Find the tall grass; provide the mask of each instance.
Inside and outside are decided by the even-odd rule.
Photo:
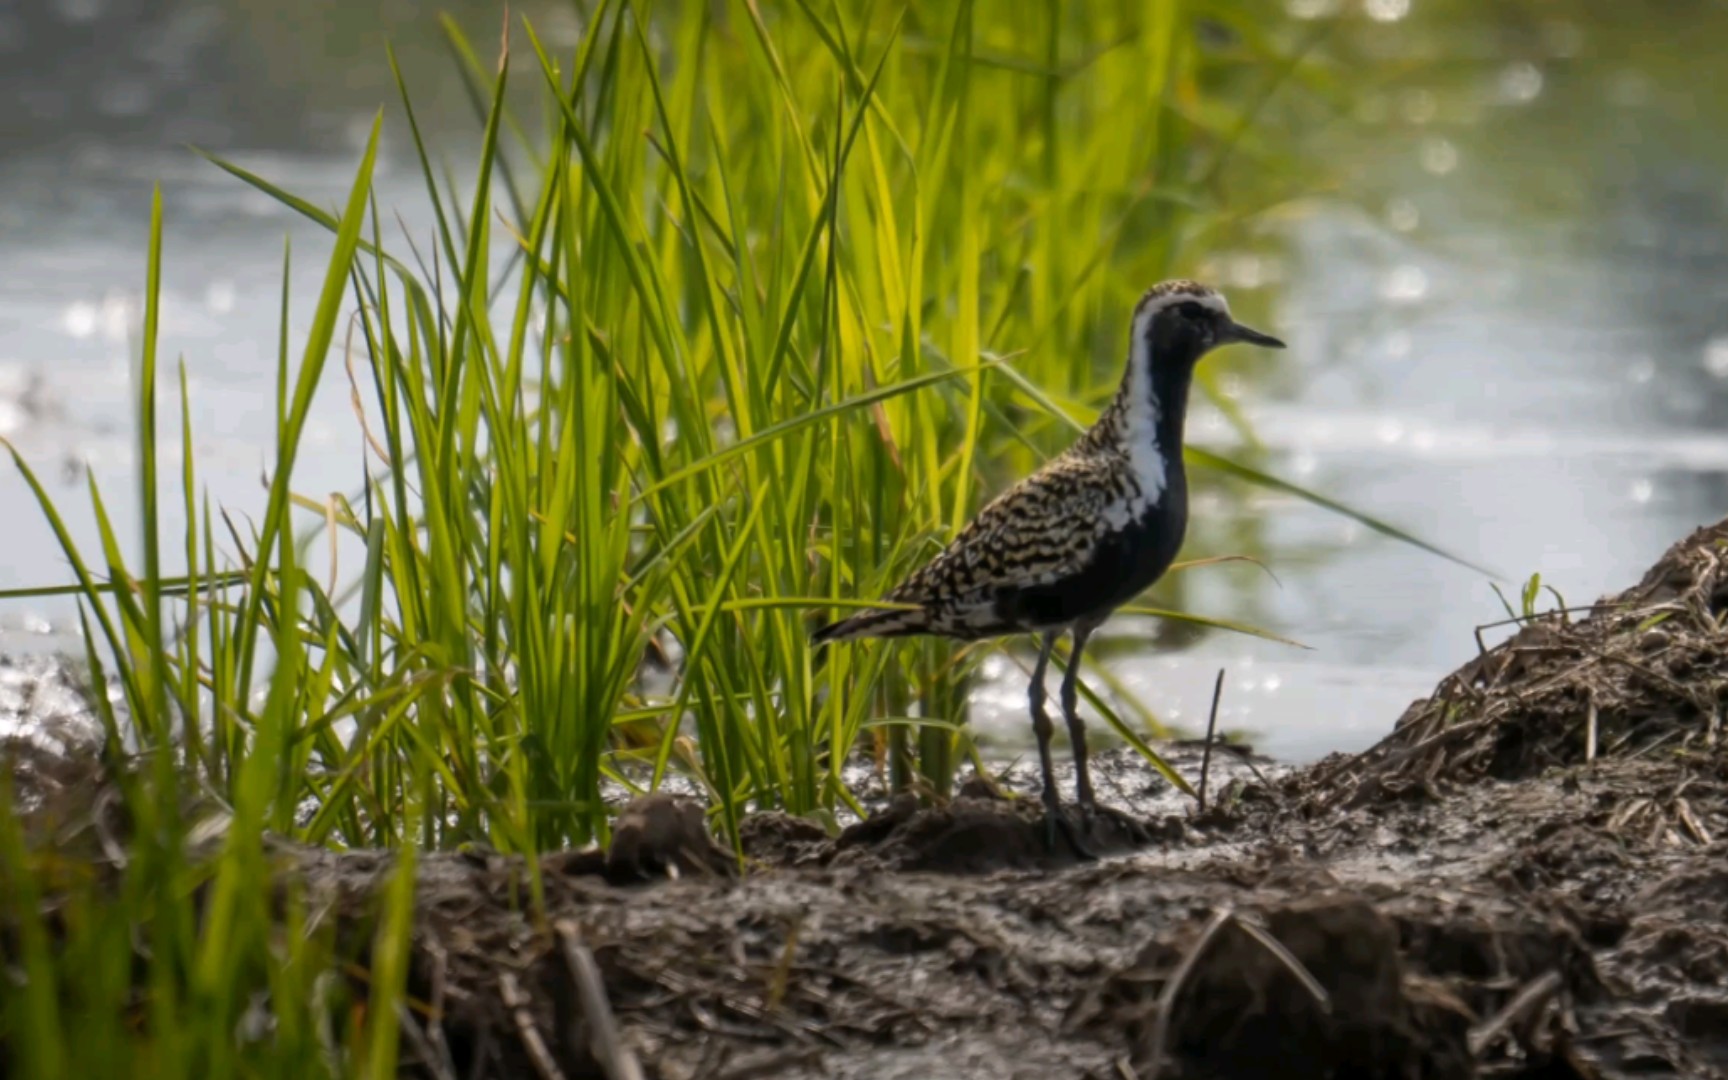
[[[727,836],[748,806],[829,814],[851,802],[841,768],[863,746],[940,790],[965,752],[964,693],[980,651],[927,642],[811,654],[809,620],[871,599],[938,547],[993,488],[1064,444],[1107,397],[1120,371],[1125,315],[1144,286],[1250,237],[1256,213],[1303,190],[1284,133],[1327,88],[1245,1],[790,5],[601,3],[585,9],[580,43],[555,52],[523,23],[495,66],[452,25],[449,38],[478,102],[484,137],[464,187],[450,183],[404,87],[400,130],[413,142],[435,224],[431,238],[399,236],[371,193],[376,127],[344,207],[325,211],[231,164],[217,164],[329,229],[335,240],[304,343],[281,342],[275,469],[256,525],[202,498],[184,428],[185,473],[158,472],[156,314],[163,257],[159,208],[153,224],[139,399],[143,565],[128,565],[93,484],[102,551],[81,552],[21,458],[81,586],[92,672],[121,686],[124,710],[105,712],[112,750],[143,748],[154,770],[124,772],[139,855],[88,897],[118,894],[115,919],[82,899],[44,923],[35,910],[43,858],[8,817],[0,831],[1,910],[31,990],[0,1005],[0,1046],[48,1075],[143,1054],[175,1076],[268,1060],[268,1072],[390,1072],[410,892],[391,889],[375,956],[374,1005],[334,1053],[320,1026],[333,944],[291,911],[285,940],[263,885],[266,833],[335,846],[439,847],[472,840],[527,854],[604,837],[603,781],[652,786],[677,769],[703,787]],[[343,374],[329,368],[340,334],[354,342],[349,370],[369,445],[351,498],[312,500],[294,490],[294,466],[313,395]],[[114,1025],[138,999],[118,959],[81,971],[72,958],[114,949],[140,924],[155,956],[137,1024]],[[190,859],[184,798],[193,789],[213,795],[226,823],[218,858]],[[258,1045],[235,1041],[251,992],[268,995],[276,1026]],[[1199,476],[1274,483],[1243,464],[1198,451]],[[311,537],[332,530],[357,557],[335,581]],[[186,535],[162,536],[157,517],[166,498],[184,501]],[[505,109],[511,81],[538,89],[538,116]],[[663,686],[643,673],[650,656],[672,665]],[[1142,746],[1142,727],[1109,714],[1121,733]],[[76,1024],[100,1035],[62,1043]],[[203,896],[197,917],[174,897]]]

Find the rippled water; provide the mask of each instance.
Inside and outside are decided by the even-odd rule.
[[[1287,255],[1218,254],[1203,270],[1232,289],[1277,288],[1276,330],[1293,348],[1239,391],[1266,447],[1266,467],[1388,518],[1517,582],[1535,570],[1574,604],[1627,584],[1676,537],[1728,510],[1728,246],[1728,167],[1716,42],[1728,41],[1728,13],[1688,3],[1688,19],[1647,18],[1647,5],[1588,3],[1540,17],[1483,3],[1430,12],[1425,0],[1287,0],[1294,20],[1346,15],[1348,31],[1389,69],[1312,148],[1351,161],[1346,190],[1291,217]],[[62,495],[76,494],[82,461],[95,465],[125,534],[131,442],[126,406],[150,183],[163,183],[169,224],[163,335],[168,354],[188,357],[201,478],[217,501],[241,508],[259,503],[276,342],[283,233],[309,256],[294,278],[300,331],[322,248],[318,234],[179,148],[194,141],[233,157],[319,203],[343,193],[373,107],[390,97],[380,43],[396,42],[431,124],[468,129],[466,105],[449,81],[431,20],[389,23],[370,5],[257,3],[243,21],[223,4],[61,0],[0,8],[0,94],[22,105],[0,120],[0,426]],[[1470,628],[1503,615],[1485,577],[1375,535],[1292,498],[1200,503],[1196,527],[1213,549],[1246,550],[1269,561],[1277,580],[1246,564],[1195,571],[1181,598],[1198,610],[1254,620],[1311,645],[1310,651],[1219,635],[1158,650],[1130,619],[1113,624],[1106,663],[1164,719],[1202,723],[1216,669],[1229,669],[1221,720],[1276,755],[1299,759],[1367,744],[1475,647]],[[19,476],[0,471],[0,501],[10,525],[0,588],[65,580],[66,569]],[[305,493],[352,488],[359,437],[339,391],[322,396],[299,476]],[[0,645],[12,652],[68,646],[70,607],[46,603],[0,609]],[[1020,739],[1024,677],[1009,657],[988,664],[977,720],[999,740]],[[386,145],[380,199],[415,214],[417,181],[400,145]],[[1219,415],[1201,406],[1193,434],[1219,446],[1234,441]],[[492,5],[471,3],[458,14],[485,26]],[[556,41],[559,4],[535,15]]]

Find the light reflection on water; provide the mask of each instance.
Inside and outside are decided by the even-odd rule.
[[[1629,43],[1614,21],[1641,17],[1604,3],[1527,25],[1491,6],[1444,23],[1420,0],[1285,0],[1294,20],[1346,17],[1371,57],[1446,61],[1347,104],[1365,137],[1336,137],[1315,152],[1352,155],[1346,198],[1293,217],[1283,253],[1212,252],[1204,269],[1232,290],[1277,290],[1276,330],[1294,346],[1275,365],[1224,379],[1254,419],[1268,469],[1373,511],[1516,580],[1535,570],[1575,604],[1629,583],[1671,540],[1728,509],[1728,437],[1718,434],[1728,398],[1728,206],[1722,117],[1696,105],[1718,88],[1712,58],[1725,18],[1689,29],[1643,25],[1656,44]],[[0,285],[0,434],[15,440],[59,495],[77,495],[80,461],[95,466],[127,535],[133,449],[126,410],[150,183],[162,181],[169,219],[164,354],[188,356],[201,481],[219,504],[256,506],[271,452],[257,434],[269,426],[283,233],[295,243],[293,332],[302,332],[324,239],[273,203],[176,147],[204,143],[322,205],[341,197],[375,103],[390,97],[379,55],[386,35],[400,47],[427,119],[467,131],[468,111],[431,29],[332,3],[254,4],[258,22],[242,23],[222,4],[62,0],[0,10],[0,91],[22,106],[0,121],[0,235],[11,271]],[[1475,647],[1469,628],[1501,615],[1486,580],[1294,500],[1261,495],[1196,504],[1197,547],[1224,552],[1238,535],[1254,535],[1279,582],[1248,566],[1210,568],[1182,581],[1182,603],[1208,613],[1252,620],[1313,646],[1312,652],[1217,634],[1168,654],[1147,652],[1144,626],[1112,623],[1107,663],[1164,720],[1201,723],[1218,666],[1230,671],[1220,719],[1283,757],[1365,745]],[[335,383],[320,399],[299,479],[308,494],[353,487],[360,438]],[[0,492],[12,524],[0,588],[63,580],[66,570],[19,477],[5,471]],[[1001,656],[988,663],[974,719],[998,743],[1023,740],[1024,673]],[[0,641],[9,651],[68,647],[68,605],[0,610]],[[416,179],[400,145],[388,145],[378,178],[382,202],[417,218]],[[1235,441],[1221,413],[1201,405],[1193,430],[1213,446]],[[479,33],[494,17],[490,4],[457,5]],[[178,468],[179,442],[168,440],[162,467]],[[544,26],[564,4],[529,12]],[[161,428],[179,430],[171,398]]]

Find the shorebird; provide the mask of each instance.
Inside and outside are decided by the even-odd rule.
[[[1184,419],[1196,363],[1215,347],[1238,342],[1283,349],[1283,341],[1235,322],[1221,293],[1191,280],[1157,284],[1141,298],[1133,314],[1126,369],[1114,398],[1092,426],[1065,451],[988,503],[945,549],[888,593],[886,601],[916,607],[864,612],[815,630],[814,642],[930,634],[966,641],[1023,633],[1038,635],[1040,644],[1030,683],[1029,704],[1043,778],[1042,798],[1052,847],[1059,828],[1082,855],[1086,850],[1067,829],[1053,776],[1051,749],[1053,724],[1046,710],[1045,673],[1056,642],[1065,633],[1072,634],[1072,647],[1059,694],[1075,760],[1077,803],[1087,816],[1095,809],[1083,723],[1077,711],[1078,674],[1087,640],[1115,610],[1153,584],[1166,571],[1183,543],[1188,517],[1188,491],[1183,458]]]

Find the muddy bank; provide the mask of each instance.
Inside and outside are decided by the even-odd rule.
[[[1199,815],[1128,754],[1108,754],[1098,771],[1113,813],[1081,827],[1101,861],[1045,849],[1034,800],[975,786],[942,808],[895,802],[834,838],[800,819],[764,814],[748,822],[744,871],[705,834],[700,808],[662,797],[632,806],[611,850],[545,857],[546,920],[519,911],[526,869],[518,860],[469,852],[423,858],[411,993],[429,1003],[404,1041],[406,1068],[422,1076],[707,1077],[1383,1077],[1387,1078],[1728,1076],[1728,819],[1728,754],[1721,745],[1721,698],[1728,681],[1726,523],[1687,538],[1635,587],[1586,614],[1541,618],[1444,680],[1373,750],[1292,772],[1215,753],[1211,807]],[[362,927],[391,864],[384,854],[282,849],[278,865],[336,919]],[[1189,747],[1176,760],[1192,776],[1199,755]]]
[[[1628,827],[1630,808],[1682,792],[1703,829],[1728,830],[1728,775],[1666,762],[1609,760],[1584,773],[1472,787],[1444,799],[1311,813],[1304,777],[1240,791],[1236,807],[1201,820],[1151,820],[1140,851],[1087,865],[1046,866],[1035,815],[996,801],[972,800],[871,824],[835,841],[789,818],[759,821],[752,831],[753,865],[740,878],[700,834],[665,829],[666,848],[645,848],[627,831],[623,858],[584,854],[549,857],[544,868],[552,920],[592,953],[623,1040],[652,1077],[1483,1076],[1555,1077],[1728,1075],[1728,872],[1720,844]],[[422,877],[419,991],[444,986],[442,1025],[454,1074],[527,1075],[536,1070],[500,981],[507,973],[527,987],[527,1017],[564,1076],[611,1076],[593,1058],[563,941],[509,908],[522,868],[506,858],[433,860]],[[296,873],[358,918],[387,865],[318,853],[290,854]],[[956,857],[975,871],[996,860],[1009,868],[967,873],[926,869]],[[676,880],[647,881],[674,864]]]

